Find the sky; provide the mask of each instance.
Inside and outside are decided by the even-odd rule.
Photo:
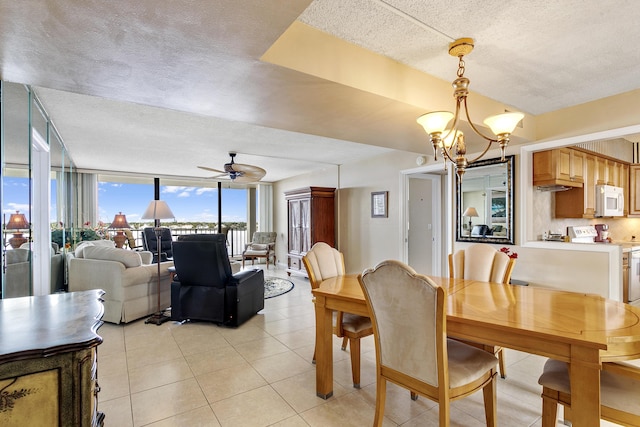
[[[149,203],[154,197],[152,184],[137,184],[106,182],[99,182],[98,187],[99,220],[109,224],[119,211],[125,214],[129,222],[140,222],[142,215]],[[170,186],[161,186],[160,199],[166,202],[176,217],[176,222],[217,222],[217,188]],[[3,185],[3,212],[8,220],[9,215],[17,210],[28,215],[29,199],[28,178],[4,177]],[[246,222],[246,205],[247,191],[243,189],[222,189],[222,222]],[[55,195],[56,183],[52,179],[51,188],[51,199],[50,214],[51,222],[56,222],[56,199]],[[170,220],[163,220],[162,223],[170,223]]]
[[[139,222],[149,202],[153,200],[153,185],[147,184],[128,184],[108,182],[101,182],[98,186],[99,219],[104,222],[111,222],[116,214],[121,212],[125,214],[129,222]],[[165,201],[175,216],[177,222],[217,222],[217,188],[200,187],[166,186],[160,185],[160,199]],[[222,222],[246,222],[246,190],[234,189],[222,189]]]

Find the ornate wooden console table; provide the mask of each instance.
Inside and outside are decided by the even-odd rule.
[[[87,291],[0,300],[0,425],[7,427],[31,425],[64,426],[103,426],[104,415],[97,411],[97,347],[102,341],[96,330],[102,325],[103,305],[101,299],[104,292],[100,290]]]

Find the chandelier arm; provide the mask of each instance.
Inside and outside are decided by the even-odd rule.
[[[452,150],[454,146],[457,147],[457,140],[455,137],[457,134],[460,115],[460,98],[456,98],[456,107],[453,120],[453,124],[445,136],[442,137],[442,144],[441,151],[444,157],[453,163],[456,163],[450,151],[446,146],[444,142],[445,138],[452,134],[454,135],[454,142],[451,146]]]
[[[478,130],[473,123],[470,118],[466,100],[467,100],[466,95],[463,100],[464,104],[464,110],[469,124],[473,131],[480,136],[491,143],[496,142],[498,141],[494,138],[488,137]]]
[[[491,147],[493,142],[496,142],[492,140],[491,140],[482,153],[475,158],[467,162],[470,163],[470,164],[475,162],[484,156],[488,151]]]

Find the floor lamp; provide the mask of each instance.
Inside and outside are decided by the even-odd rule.
[[[159,200],[152,200],[140,219],[154,219],[156,226],[154,230],[156,235],[157,242],[157,312],[146,320],[145,323],[151,323],[157,325],[159,325],[169,320],[171,318],[164,315],[164,311],[161,306],[161,284],[160,273],[161,251],[161,240],[162,230],[160,227],[160,219],[176,219],[166,202]]]

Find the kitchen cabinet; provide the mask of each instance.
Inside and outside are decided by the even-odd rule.
[[[595,196],[596,174],[596,155],[588,153],[583,153],[583,187],[579,188],[573,188],[569,190],[555,193],[555,218],[594,218],[595,212]]]
[[[598,154],[577,149],[566,149],[550,150],[544,152],[534,153],[534,161],[536,154],[542,154],[541,159],[551,159],[553,151],[569,150],[569,153],[556,153],[558,163],[557,167],[563,171],[561,180],[544,184],[537,182],[535,177],[543,175],[535,168],[539,165],[534,162],[534,185],[560,185],[571,186],[566,183],[567,176],[564,172],[571,171],[575,181],[582,179],[582,187],[575,187],[565,191],[555,193],[555,218],[594,218],[595,212],[595,185],[611,185],[623,188],[625,200],[624,215],[630,215],[635,208],[635,215],[640,216],[640,171],[635,171],[637,178],[633,179],[630,167],[627,163],[614,160]],[[575,170],[582,164],[582,174]],[[635,180],[639,180],[636,186],[633,185]],[[547,163],[542,163],[543,167],[548,167]],[[633,190],[637,192],[635,198]]]
[[[537,186],[561,185],[573,187],[582,187],[584,180],[584,163],[585,153],[567,147],[556,149],[543,151],[533,153],[533,184]]]
[[[287,271],[289,275],[293,273],[307,275],[302,262],[302,258],[315,242],[323,241],[335,248],[335,217],[334,202],[335,188],[321,187],[308,187],[285,192],[288,209],[288,267]]]
[[[640,216],[640,165],[631,165],[629,168],[629,200],[628,204],[629,208],[628,215],[631,216]]]

